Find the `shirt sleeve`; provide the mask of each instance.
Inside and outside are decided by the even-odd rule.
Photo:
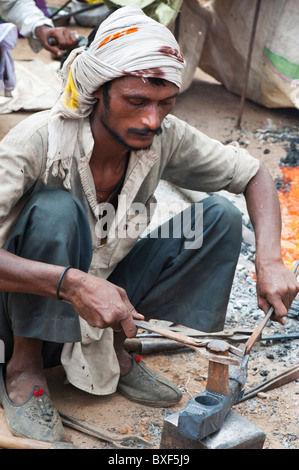
[[[34,37],[34,32],[36,27],[43,25],[47,25],[53,27],[53,22],[43,14],[43,12],[38,8],[33,0],[19,0],[15,1],[11,0],[0,0],[0,14],[3,19],[16,25],[21,33],[24,37]]]
[[[244,192],[248,183],[257,172],[260,166],[259,160],[251,156],[248,151],[239,147],[238,143],[225,145],[218,141],[210,138],[198,130],[184,122],[170,115],[164,120],[160,152],[164,155],[163,158],[167,160],[162,173],[162,178],[166,180],[170,181],[180,187],[197,191],[210,192],[225,190],[238,194]]]

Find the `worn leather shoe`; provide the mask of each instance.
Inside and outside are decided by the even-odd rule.
[[[146,405],[156,407],[168,407],[174,405],[180,401],[182,397],[181,391],[169,381],[160,375],[149,370],[141,360],[140,356],[134,354],[132,362],[132,367],[128,374],[120,377],[117,390],[125,396],[133,401]]]
[[[49,395],[38,386],[34,387],[28,400],[24,403],[20,405],[16,405],[11,402],[6,392],[4,378],[4,365],[1,366],[0,387],[0,402],[3,407],[8,425],[13,435],[47,442],[62,441],[64,436],[64,432],[60,417]]]

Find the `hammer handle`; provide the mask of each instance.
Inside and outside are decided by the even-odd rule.
[[[245,355],[249,354],[252,347],[258,339],[271,316],[275,308],[271,307],[268,312],[262,320],[249,338],[246,343]]]
[[[25,438],[17,437],[9,435],[1,434],[0,437],[0,448],[9,449],[50,449],[52,444],[49,442],[38,441],[36,440]]]

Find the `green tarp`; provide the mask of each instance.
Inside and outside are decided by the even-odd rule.
[[[115,6],[124,6],[133,5],[137,6],[143,10],[146,15],[154,19],[167,27],[171,25],[175,19],[178,13],[181,6],[183,0],[171,0],[167,1],[151,0],[104,0],[104,2],[108,7]]]

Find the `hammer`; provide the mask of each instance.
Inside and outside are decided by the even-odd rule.
[[[0,434],[0,448],[9,449],[79,449],[75,445],[69,442],[47,442],[30,439],[25,438],[17,437],[10,435]]]

